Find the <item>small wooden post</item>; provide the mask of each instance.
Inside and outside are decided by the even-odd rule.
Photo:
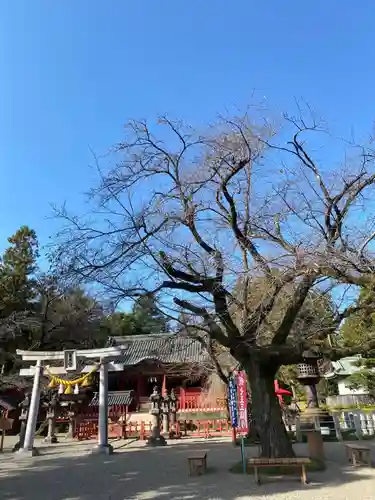
[[[145,440],[145,422],[143,421],[141,421],[140,426],[140,440]]]

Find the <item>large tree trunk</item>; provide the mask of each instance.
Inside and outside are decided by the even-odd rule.
[[[251,391],[252,403],[252,416],[255,427],[260,440],[261,452],[261,457],[275,458],[279,457],[286,458],[294,456],[294,451],[291,443],[288,437],[282,418],[282,414],[280,405],[275,394],[274,385],[274,370],[265,368],[257,362],[249,359],[244,368],[247,373]]]

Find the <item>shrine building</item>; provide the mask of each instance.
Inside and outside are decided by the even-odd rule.
[[[109,367],[109,402],[117,394],[132,392],[133,400],[129,408],[130,411],[137,411],[148,410],[148,399],[154,386],[158,385],[162,391],[174,389],[178,398],[180,411],[196,410],[202,406],[201,397],[208,373],[207,368],[210,361],[208,354],[200,342],[187,336],[176,334],[149,334],[120,337],[113,337],[109,339],[108,345],[117,346],[124,350],[124,354],[112,362]],[[119,401],[117,396],[117,405]]]

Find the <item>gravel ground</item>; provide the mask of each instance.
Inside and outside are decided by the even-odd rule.
[[[148,448],[142,443],[136,442],[126,443],[118,441],[113,444],[117,452],[110,457],[89,455],[92,444],[68,442],[42,449],[43,455],[28,459],[19,459],[9,452],[0,455],[0,500],[148,500],[152,499],[169,500],[255,500],[259,499],[278,500],[375,500],[375,470],[366,467],[353,469],[346,463],[343,445],[336,443],[326,443],[327,471],[309,475],[310,485],[302,486],[297,477],[264,478],[265,483],[260,486],[254,485],[253,476],[229,473],[228,468],[240,458],[240,450],[232,446],[227,439],[189,440],[171,442],[166,448]],[[186,457],[195,450],[207,450],[209,471],[205,476],[189,477]],[[305,445],[296,445],[297,453],[303,455],[307,452]],[[248,456],[257,454],[257,448],[246,448]]]

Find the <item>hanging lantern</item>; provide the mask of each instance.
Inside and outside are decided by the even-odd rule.
[[[64,392],[65,395],[69,395],[73,394],[73,390],[70,384],[68,384]]]
[[[77,395],[79,394],[79,388],[78,384],[75,384],[74,390],[74,394]]]
[[[52,377],[47,387],[51,389],[57,388],[56,387],[57,385],[55,379],[53,378]]]
[[[60,383],[58,391],[59,394],[63,394],[64,392],[64,385],[61,383]]]

